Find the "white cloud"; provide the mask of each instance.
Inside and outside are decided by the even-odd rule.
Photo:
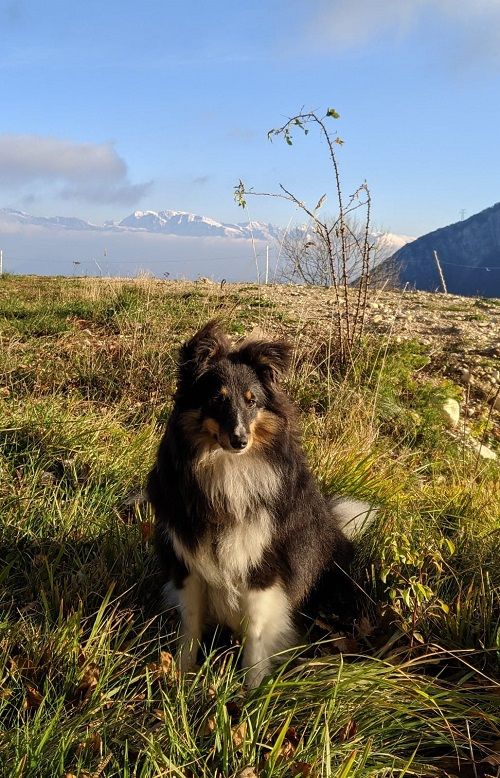
[[[366,0],[334,0],[334,2],[326,2],[322,1],[318,3],[320,10],[312,22],[313,32],[321,38],[332,40],[336,43],[346,47],[377,36],[388,28],[401,31],[409,27],[414,20],[418,7],[423,5],[425,0]]]
[[[111,144],[76,143],[51,137],[32,135],[5,135],[0,135],[0,174],[2,181],[9,183],[23,183],[35,180],[61,180],[79,182],[102,180],[118,181],[127,175],[126,163],[120,158]]]
[[[58,195],[64,199],[74,199],[92,201],[131,204],[138,201],[150,187],[150,182],[135,184],[129,182],[127,175],[127,166],[124,160],[120,157],[111,143],[97,144],[76,142],[46,136],[3,134],[0,138],[0,186],[21,188],[25,186],[41,185],[46,188],[56,188]]]
[[[500,0],[473,0],[473,2],[460,2],[456,0],[318,0],[311,27],[315,39],[345,47],[350,47],[385,34],[405,36],[429,14],[437,14],[459,32],[461,45],[470,51],[483,48],[483,54],[495,54],[500,43]]]

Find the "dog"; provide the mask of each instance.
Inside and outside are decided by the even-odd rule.
[[[290,362],[291,347],[286,342],[248,339],[234,347],[217,322],[211,320],[181,347],[173,409],[148,479],[147,494],[155,513],[155,546],[168,580],[165,589],[169,604],[177,606],[181,617],[180,670],[192,670],[204,628],[209,622],[223,625],[243,637],[242,662],[248,687],[256,687],[273,669],[273,657],[297,644],[296,612],[306,606],[326,598],[332,607],[353,602],[352,584],[347,573],[353,552],[352,537],[369,518],[370,505],[345,498],[329,499],[323,496],[308,467],[300,443],[295,409],[279,384]]]

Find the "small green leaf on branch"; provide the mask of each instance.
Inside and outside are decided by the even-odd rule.
[[[234,193],[234,199],[237,204],[244,209],[246,207],[247,203],[245,196],[246,194],[244,183],[240,179],[239,183],[235,186]]]

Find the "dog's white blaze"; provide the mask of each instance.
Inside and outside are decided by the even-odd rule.
[[[237,425],[235,431],[236,435],[241,435],[246,433],[246,429],[244,424],[242,420],[241,413],[238,412],[237,417]]]

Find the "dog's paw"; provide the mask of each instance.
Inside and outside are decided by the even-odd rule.
[[[196,672],[199,668],[197,664],[198,642],[192,640],[183,642],[182,642],[177,651],[176,656],[177,665],[181,673],[183,674]]]
[[[271,670],[267,663],[263,663],[263,662],[248,668],[245,672],[244,684],[250,691],[260,686],[264,679],[270,674]]]

